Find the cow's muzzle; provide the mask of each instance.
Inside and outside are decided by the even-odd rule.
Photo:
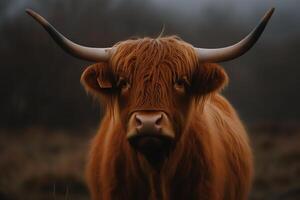
[[[175,134],[172,127],[171,123],[168,117],[164,112],[158,111],[140,111],[132,114],[129,121],[128,125],[128,129],[127,138],[131,146],[140,153],[144,154],[149,161],[156,161],[160,160],[166,156],[169,152],[174,142],[175,138]]]

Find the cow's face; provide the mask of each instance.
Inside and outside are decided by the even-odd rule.
[[[82,77],[82,81],[88,91],[101,96],[108,100],[114,99],[114,103],[109,106],[117,105],[117,109],[129,143],[137,150],[146,156],[146,158],[152,162],[158,161],[165,157],[176,144],[188,127],[190,113],[195,110],[193,102],[197,99],[215,91],[222,87],[226,81],[227,76],[219,66],[212,64],[199,64],[196,55],[192,46],[176,38],[168,37],[169,38],[129,40],[118,44],[116,50],[109,63],[100,63],[93,65],[86,70]]]

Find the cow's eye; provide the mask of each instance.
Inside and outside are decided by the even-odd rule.
[[[125,79],[126,78],[120,77],[118,83],[117,82],[117,86],[121,91],[122,93],[127,91],[130,87],[130,86],[129,82]]]
[[[187,87],[189,86],[189,83],[186,77],[184,77],[182,78],[177,80],[174,85],[174,89],[178,92],[182,94],[186,92]]]

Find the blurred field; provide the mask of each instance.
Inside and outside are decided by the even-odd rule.
[[[88,193],[84,181],[83,173],[89,142],[92,136],[92,131],[50,131],[39,128],[32,128],[12,132],[1,130],[0,135],[0,200],[9,200],[22,199],[38,200],[80,199],[78,200],[88,199]],[[250,199],[254,200],[275,199],[281,199],[285,200],[300,199],[300,127],[280,127],[265,125],[256,127],[251,129],[251,136],[256,162],[256,176],[253,190]]]
[[[299,0],[280,1],[240,0],[221,1],[217,0],[187,0],[183,1],[173,0],[63,0],[0,0],[0,53],[1,57],[0,90],[0,122],[0,200],[55,200],[66,199],[83,200],[89,198],[83,175],[89,142],[95,131],[91,130],[83,131],[88,127],[95,127],[103,111],[96,102],[92,105],[79,81],[82,73],[91,63],[75,59],[63,52],[36,23],[24,12],[27,7],[38,12],[46,18],[62,33],[72,40],[83,45],[99,47],[108,47],[118,42],[134,37],[158,37],[163,24],[165,28],[165,35],[177,35],[194,46],[206,48],[216,48],[233,44],[245,36],[257,23],[266,10],[272,7],[277,9],[261,38],[252,50],[244,56],[234,61],[222,64],[230,78],[230,86],[223,92],[248,124],[253,123],[249,130],[256,161],[256,177],[250,200],[300,200],[300,124],[282,124],[293,121],[300,122],[300,75],[300,25]]]
[[[0,135],[0,200],[28,199],[32,200],[36,199],[38,200],[81,199],[88,199],[88,194],[85,186],[83,174],[85,160],[87,153],[89,138],[88,134],[81,133],[81,134],[68,131],[49,131],[37,129],[29,129],[12,133],[10,132],[2,131]]]

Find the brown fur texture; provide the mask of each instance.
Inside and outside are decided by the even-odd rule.
[[[171,200],[178,199],[217,200],[246,200],[251,186],[252,170],[252,155],[247,135],[235,111],[227,100],[218,93],[227,84],[227,75],[221,67],[215,64],[205,63],[198,63],[197,57],[192,46],[176,37],[161,37],[156,39],[146,38],[124,41],[115,45],[116,49],[109,62],[93,64],[82,74],[82,82],[88,92],[97,97],[106,105],[107,111],[101,123],[99,130],[92,142],[86,173],[87,180],[93,200],[132,199]],[[151,168],[143,156],[133,150],[126,139],[127,123],[131,114],[138,110],[159,110],[168,114],[176,131],[176,145],[159,170]],[[120,85],[120,80],[126,80],[126,84]]]

